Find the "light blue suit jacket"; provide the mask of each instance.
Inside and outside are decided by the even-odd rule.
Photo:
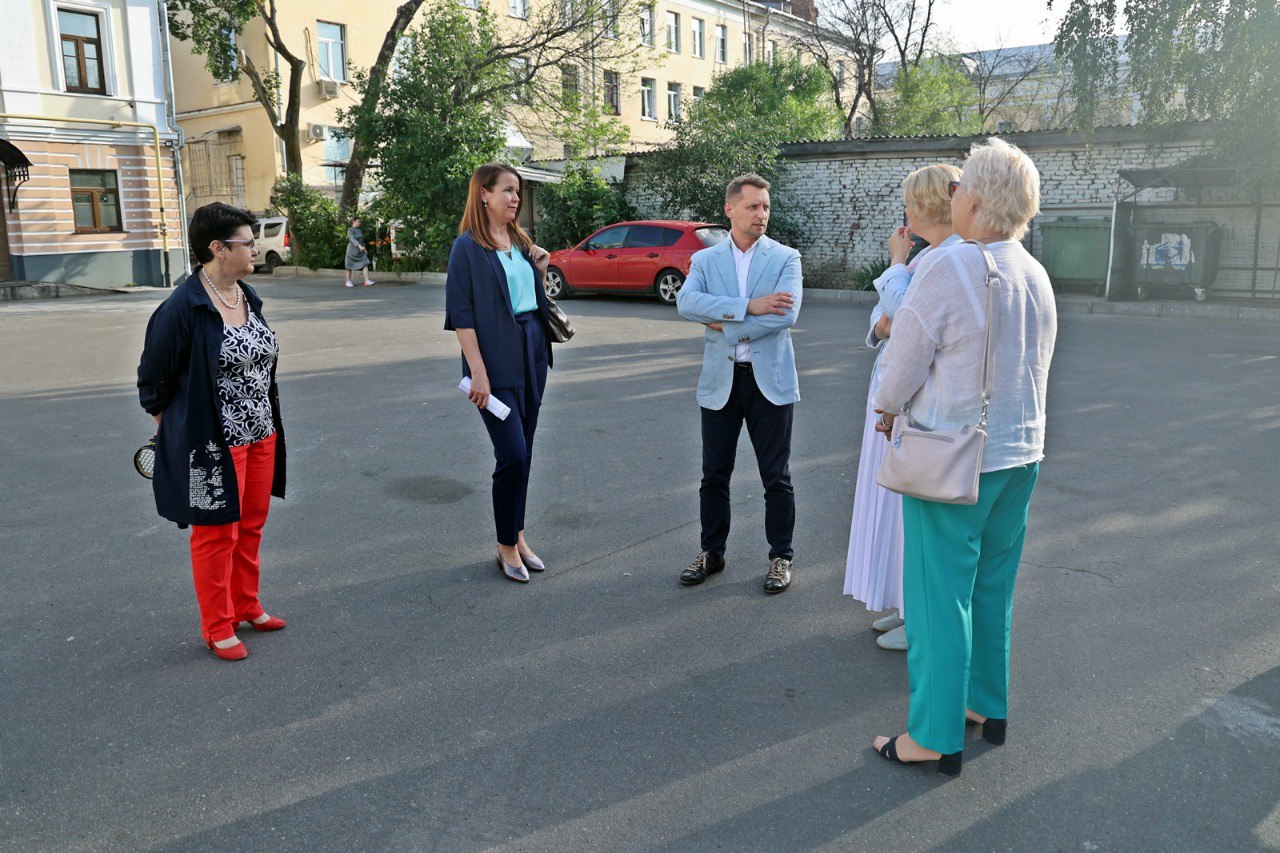
[[[740,297],[730,236],[716,246],[694,253],[689,274],[677,297],[677,308],[683,317],[701,323],[720,322],[724,331],[706,330],[703,367],[697,390],[697,401],[703,407],[717,411],[726,405],[732,388],[734,355],[737,344],[750,344],[754,378],[762,394],[775,405],[792,404],[800,399],[790,328],[796,323],[802,297],[802,275],[800,253],[763,235],[757,242],[748,273],[748,297]],[[748,315],[747,308],[750,299],[776,292],[791,292],[795,303],[784,315]]]

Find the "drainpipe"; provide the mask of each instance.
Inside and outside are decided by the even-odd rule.
[[[158,0],[157,10],[163,73],[163,81],[166,103],[166,120],[169,132],[175,133],[177,137],[172,147],[175,181],[178,200],[179,223],[184,229],[188,221],[182,167],[181,151],[184,140],[184,135],[176,120],[175,98],[167,18],[167,0]],[[190,252],[182,251],[184,275],[191,275]],[[185,243],[185,239],[180,239],[180,243]]]
[[[135,127],[148,129],[152,132],[154,157],[159,194],[160,232],[162,244],[164,275],[164,287],[172,287],[172,281],[169,265],[169,253],[170,249],[163,183],[163,169],[160,151],[159,129],[157,125],[143,122],[116,120],[79,118],[7,113],[0,113],[0,119],[98,125],[116,128],[123,127]]]

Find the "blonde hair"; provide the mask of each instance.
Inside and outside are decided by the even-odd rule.
[[[964,166],[964,187],[981,202],[973,224],[981,234],[1007,236],[1019,241],[1025,235],[1030,220],[1040,212],[1040,176],[1031,158],[1020,149],[998,138],[990,138],[984,143],[975,143]]]
[[[902,182],[904,205],[914,208],[921,220],[931,224],[951,224],[951,216],[949,183],[961,180],[963,173],[958,167],[948,164],[935,164],[912,171]]]

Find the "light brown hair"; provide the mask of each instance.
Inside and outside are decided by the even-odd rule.
[[[491,235],[487,213],[482,199],[481,190],[492,190],[502,174],[510,174],[516,178],[519,195],[519,206],[516,219],[507,225],[510,241],[528,255],[532,247],[532,241],[518,223],[519,214],[523,207],[525,197],[523,181],[517,171],[508,165],[497,163],[488,163],[478,167],[470,178],[467,201],[459,228],[459,234],[468,233],[474,241],[486,249],[495,251],[500,248]]]
[[[913,207],[923,222],[935,225],[951,224],[950,192],[949,186],[952,181],[960,181],[963,176],[961,169],[951,164],[935,164],[918,169],[910,173],[902,183],[904,204]]]
[[[736,177],[727,185],[725,199],[726,204],[732,204],[742,192],[744,186],[751,186],[766,191],[770,190],[771,185],[766,179],[755,173],[746,173]]]

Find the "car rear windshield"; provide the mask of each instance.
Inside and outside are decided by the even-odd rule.
[[[726,229],[718,227],[705,227],[696,229],[695,233],[706,247],[712,247],[719,244],[729,235]]]

